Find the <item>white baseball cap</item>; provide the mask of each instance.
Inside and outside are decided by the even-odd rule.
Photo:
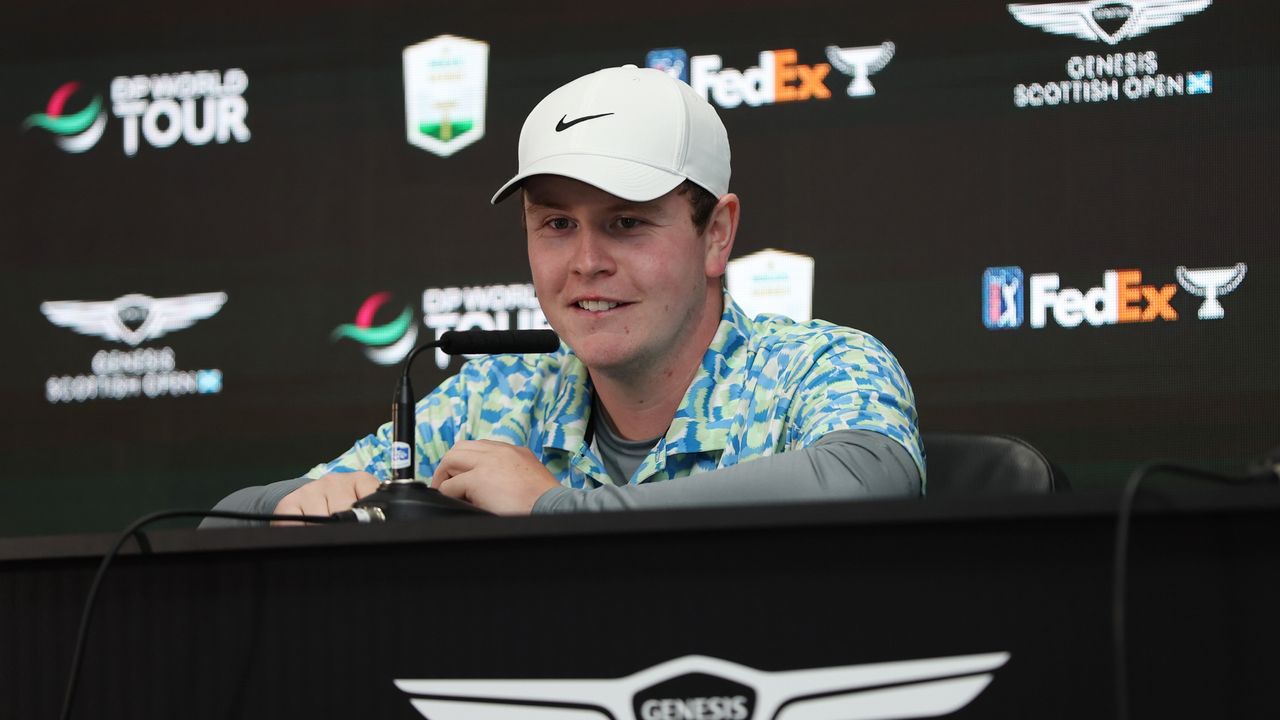
[[[629,66],[604,69],[579,78],[553,91],[534,108],[524,123],[519,140],[519,172],[496,192],[491,201],[494,205],[508,196],[528,177],[544,174],[558,175],[585,182],[618,197],[637,203],[657,199],[688,179],[718,198],[727,193],[730,176],[730,152],[726,129],[713,108],[683,82],[659,70]]]

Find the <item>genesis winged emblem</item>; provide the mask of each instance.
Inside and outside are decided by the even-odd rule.
[[[685,656],[617,679],[481,680],[395,680],[396,687],[410,695],[412,705],[428,720],[644,720],[661,717],[719,717],[736,720],[878,720],[934,717],[951,713],[971,703],[993,679],[993,672],[1009,661],[1009,652],[776,672],[767,672],[708,656]]]
[[[1228,294],[1237,288],[1244,278],[1248,268],[1244,262],[1231,267],[1192,269],[1180,265],[1176,269],[1176,276],[1180,284],[1191,294],[1205,298],[1198,311],[1198,319],[1221,319],[1226,314],[1217,297]]]
[[[198,321],[214,316],[227,300],[227,293],[212,292],[165,298],[155,298],[141,294],[129,294],[110,301],[46,301],[41,304],[40,310],[53,324],[71,329],[82,334],[95,336],[136,346],[147,340],[160,337],[169,332],[184,329]]]
[[[1007,4],[1008,11],[1022,24],[1039,28],[1049,33],[1074,36],[1082,39],[1102,41],[1114,45],[1126,39],[1142,35],[1153,29],[1175,24],[1188,15],[1201,12],[1212,4],[1212,0],[1094,0],[1085,2],[1067,2],[1032,4]],[[1105,29],[1118,22],[1114,30]]]
[[[847,94],[851,97],[863,97],[875,94],[875,90],[868,76],[882,70],[894,56],[896,46],[890,41],[886,41],[881,44],[874,46],[843,48],[834,45],[826,47],[826,54],[833,67],[846,75],[850,75],[853,79],[847,89]]]

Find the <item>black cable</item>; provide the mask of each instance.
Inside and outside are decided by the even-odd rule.
[[[181,517],[211,517],[247,520],[283,520],[316,523],[327,523],[338,522],[334,517],[320,516],[261,514],[211,510],[168,510],[148,514],[131,523],[119,536],[103,558],[91,583],[82,614],[77,635],[62,709],[59,717],[63,720],[69,720],[74,698],[79,672],[83,662],[83,655],[97,592],[112,560],[130,537],[138,533],[143,527],[159,520]],[[149,552],[149,546],[145,542],[145,536],[138,534],[138,540],[143,552]]]
[[[1128,720],[1126,624],[1125,618],[1127,562],[1130,523],[1135,500],[1142,482],[1149,476],[1158,472],[1174,473],[1194,478],[1235,485],[1244,485],[1275,480],[1275,474],[1266,474],[1237,477],[1170,462],[1156,461],[1142,464],[1130,475],[1123,489],[1119,506],[1114,546],[1112,614],[1114,688],[1118,720]]]

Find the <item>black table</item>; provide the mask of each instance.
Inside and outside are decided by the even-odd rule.
[[[761,718],[846,720],[881,701],[907,707],[957,708],[951,717],[1096,718],[1113,714],[1110,576],[1116,497],[1100,495],[878,502],[554,517],[449,519],[430,524],[151,532],[145,557],[130,543],[102,586],[74,715],[86,718],[422,718],[414,699],[436,720],[459,718]],[[1145,492],[1133,525],[1130,585],[1130,679],[1133,717],[1277,717],[1280,707],[1274,676],[1280,666],[1280,492],[1273,487],[1192,493]],[[0,540],[0,717],[56,718],[85,592],[109,535]],[[466,702],[476,696],[535,705]]]

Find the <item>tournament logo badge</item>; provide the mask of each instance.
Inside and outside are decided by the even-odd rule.
[[[410,144],[442,157],[448,157],[484,137],[487,84],[488,43],[449,35],[441,36],[404,48],[403,63],[407,139]]]
[[[68,114],[65,110],[67,102],[80,87],[80,83],[73,81],[62,85],[55,90],[47,103],[45,113],[33,113],[23,122],[23,128],[39,127],[55,135],[58,146],[67,153],[82,153],[93,147],[102,136],[107,123],[106,113],[103,109],[103,98],[98,94],[82,109]]]
[[[726,273],[726,282],[730,294],[750,318],[762,313],[783,315],[797,322],[806,322],[812,319],[812,301],[815,260],[804,255],[771,249],[767,249],[728,262]]]
[[[354,323],[342,324],[333,331],[331,338],[335,342],[343,338],[348,338],[365,345],[365,356],[378,365],[393,365],[402,361],[414,347],[417,340],[418,330],[413,321],[413,310],[407,305],[393,321],[380,325],[372,325],[375,314],[391,297],[390,292],[379,292],[368,297],[358,309]]]

